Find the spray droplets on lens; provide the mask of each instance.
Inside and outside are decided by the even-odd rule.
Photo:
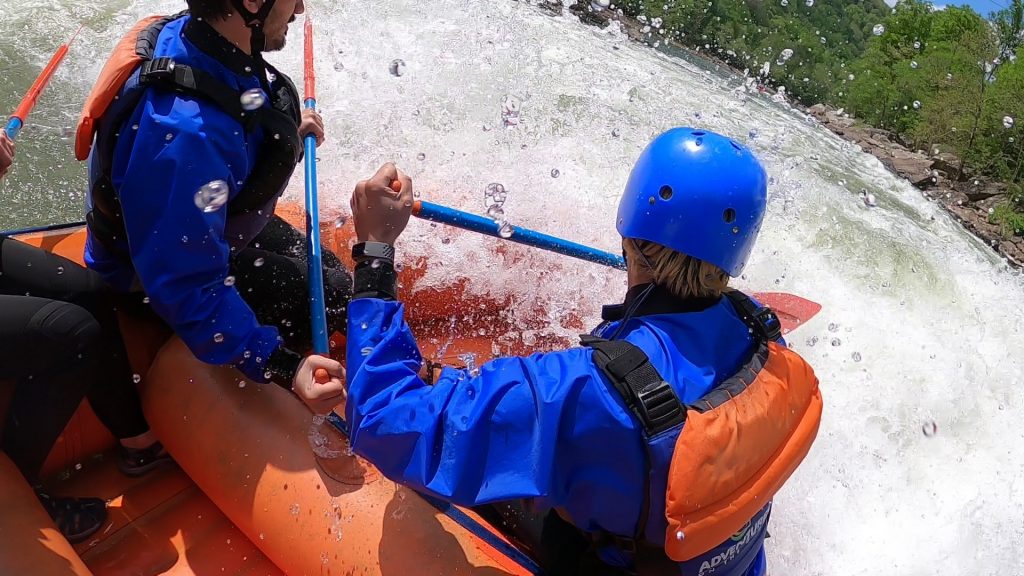
[[[498,204],[494,204],[487,209],[487,216],[493,220],[498,221],[504,217],[504,211],[502,207]]]
[[[262,90],[258,88],[254,88],[246,91],[241,95],[240,100],[243,109],[247,111],[252,111],[261,108],[266,103],[266,96]]]
[[[787,48],[781,52],[776,61],[777,65],[782,65],[792,57],[794,53],[793,49]]]
[[[256,259],[253,263],[254,267],[259,267],[263,266],[265,262],[264,258],[261,257]]]
[[[507,222],[504,222],[498,231],[499,236],[503,238],[507,239],[512,237],[514,233],[514,229],[512,225]]]
[[[229,194],[229,188],[227,183],[222,180],[215,180],[204,185],[195,193],[194,200],[196,206],[205,213],[211,213],[217,211],[227,203]]]
[[[918,64],[916,61],[911,61],[910,65],[912,69],[917,69],[919,65]]]
[[[558,178],[560,175],[560,171],[557,169],[552,169],[551,172],[551,177],[554,178]]]
[[[417,155],[417,159],[420,161],[424,161],[426,158],[426,154],[422,152],[418,154]]]
[[[503,124],[506,128],[517,126],[520,122],[521,103],[518,99],[511,95],[506,95],[502,102],[501,109],[501,116]]]
[[[225,278],[223,282],[224,286],[230,287],[235,285],[236,280],[234,276],[230,275],[226,277]]]
[[[140,383],[142,379],[141,375],[137,374],[133,374],[132,378],[134,383],[136,384]]]
[[[938,427],[936,422],[932,420],[928,420],[922,424],[922,430],[923,434],[927,437],[932,437],[936,435],[938,431]]]
[[[396,59],[391,62],[389,66],[389,70],[390,74],[396,77],[402,77],[406,72],[406,63],[401,59]]]
[[[913,45],[915,49],[919,50],[921,48],[921,44],[920,41],[915,41]]]
[[[221,343],[225,340],[223,334],[218,332],[214,334],[213,339],[215,343]]]
[[[920,109],[921,107],[921,102],[917,100],[916,99],[913,103],[913,108],[916,109]]]
[[[875,36],[880,36],[884,33],[886,29],[884,25],[880,24],[876,24],[873,28],[872,31]]]
[[[1004,116],[1003,119],[1003,125],[1005,129],[1010,129],[1014,127],[1015,121],[1013,117],[1009,116]]]

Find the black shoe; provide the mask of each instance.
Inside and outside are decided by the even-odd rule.
[[[41,492],[37,492],[37,496],[65,538],[72,544],[83,542],[99,530],[107,518],[106,501],[96,498],[53,497]]]
[[[173,463],[173,459],[164,449],[160,442],[155,442],[151,446],[141,449],[133,449],[118,445],[117,461],[119,469],[126,475],[134,477],[141,476],[161,466]]]

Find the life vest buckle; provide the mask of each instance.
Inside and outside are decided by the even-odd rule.
[[[636,393],[637,402],[636,408],[647,432],[653,436],[670,429],[684,422],[686,415],[685,409],[668,382],[662,380]]]

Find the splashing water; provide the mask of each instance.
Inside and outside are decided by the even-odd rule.
[[[262,90],[257,88],[256,88],[245,91],[239,99],[243,109],[247,111],[252,111],[260,108],[266,103],[266,96]]]
[[[1003,576],[1018,574],[1024,562],[1024,486],[1015,476],[1024,466],[1024,403],[1018,389],[1024,362],[1015,351],[1024,347],[1024,313],[1004,303],[1024,301],[1022,279],[912,186],[891,176],[877,161],[785,107],[746,88],[742,77],[726,74],[689,56],[656,52],[565,16],[550,17],[528,3],[499,0],[473,4],[452,0],[391,0],[383,28],[379,4],[325,1],[315,6],[325,41],[345,54],[345,66],[335,71],[329,58],[318,68],[319,94],[330,139],[319,149],[321,181],[343,184],[320,189],[324,207],[345,207],[352,184],[389,159],[412,171],[423,198],[477,213],[481,188],[497,180],[516,192],[505,207],[515,209],[517,224],[618,253],[613,215],[633,161],[653,135],[681,121],[728,134],[753,148],[771,174],[768,214],[739,288],[788,290],[822,303],[824,310],[789,341],[817,369],[825,402],[824,420],[810,454],[775,500],[767,548],[771,573],[841,576],[876,574],[933,575],[939,562],[943,573]],[[601,304],[620,300],[626,288],[622,273],[509,243],[504,258],[495,258],[494,247],[503,240],[466,235],[446,245],[430,225],[414,219],[401,241],[408,258],[447,262],[429,269],[422,282],[442,286],[468,275],[466,299],[511,295],[510,319],[546,323],[531,329],[531,337],[572,336],[581,329],[565,318],[598,319]],[[76,45],[50,93],[69,101],[52,125],[64,125],[74,116],[113,44],[141,16],[180,10],[180,0],[137,1],[117,10],[81,0],[66,0],[93,23],[96,41]],[[15,217],[35,223],[32,209],[57,185],[83,189],[81,172],[68,173],[65,147],[36,160],[60,176],[7,198]],[[64,30],[38,31],[59,22],[63,3],[32,22],[37,32],[21,35],[26,19],[0,17],[0,30],[33,63]],[[410,62],[430,62],[430,74],[407,74],[400,82],[385,72],[398,47]],[[267,56],[279,69],[297,73],[302,69],[301,42],[291,42],[285,51]],[[509,94],[521,100],[514,129],[482,131],[481,126],[498,126]],[[862,185],[877,194],[880,206],[869,211],[855,198]],[[71,220],[81,219],[79,199],[52,207]],[[286,201],[302,202],[301,173],[289,185]],[[416,168],[416,153],[431,149],[429,167]],[[921,424],[930,420],[941,433],[926,438]],[[551,165],[573,178],[550,178]],[[699,120],[679,111],[706,110]],[[838,334],[827,331],[829,321],[842,325]],[[11,0],[11,14],[28,0]]]

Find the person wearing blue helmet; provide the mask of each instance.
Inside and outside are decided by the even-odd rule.
[[[778,318],[748,297],[728,287],[729,276],[738,276],[748,261],[765,214],[767,175],[750,150],[717,133],[678,127],[656,137],[638,158],[621,200],[616,223],[628,265],[628,289],[622,304],[605,307],[604,321],[575,348],[523,357],[496,358],[473,372],[446,367],[429,386],[419,375],[423,362],[399,301],[393,265],[394,244],[409,220],[413,184],[390,164],[356,187],[351,203],[359,242],[353,247],[355,292],[348,311],[347,415],[352,449],[397,482],[437,498],[476,509],[501,526],[505,509],[539,511],[533,523],[516,516],[502,526],[551,574],[683,574],[689,576],[759,576],[767,572],[764,545],[773,498],[805,456],[817,432],[822,403],[813,369],[781,342]],[[398,193],[390,187],[394,179],[403,182]]]

